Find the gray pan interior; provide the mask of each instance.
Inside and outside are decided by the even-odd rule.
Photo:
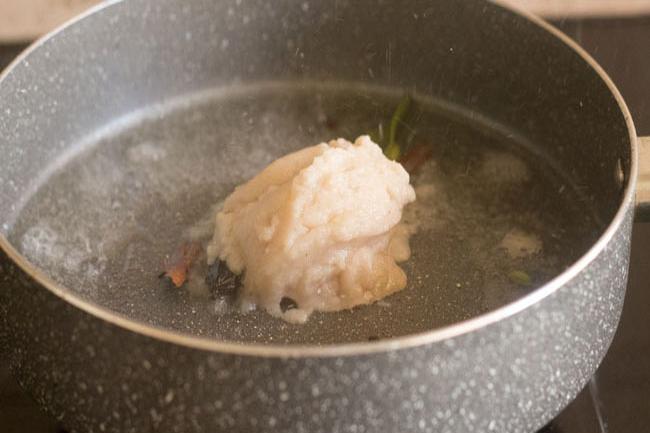
[[[144,323],[190,334],[244,342],[329,344],[405,335],[448,325],[507,304],[555,276],[584,253],[616,210],[629,157],[625,147],[625,125],[601,121],[612,115],[599,108],[612,105],[604,85],[584,76],[582,61],[566,51],[565,58],[550,58],[542,51],[545,46],[557,56],[557,41],[550,40],[537,52],[524,52],[524,44],[511,42],[512,32],[532,39],[541,37],[505,12],[483,16],[481,8],[463,9],[471,2],[411,2],[368,9],[370,2],[269,2],[191,2],[173,9],[169,2],[125,2],[118,26],[130,31],[106,33],[91,28],[103,13],[76,25],[83,39],[54,37],[30,63],[20,64],[0,89],[3,110],[18,110],[29,128],[0,121],[3,161],[0,210],[3,234],[24,255],[77,296]],[[193,236],[207,242],[214,205],[274,158],[306,145],[341,136],[350,139],[384,124],[403,93],[409,91],[418,101],[417,139],[429,143],[435,151],[432,160],[413,178],[416,186],[431,185],[432,196],[417,206],[424,227],[412,238],[413,257],[404,265],[410,280],[406,289],[380,303],[334,314],[315,314],[306,325],[289,325],[258,310],[242,316],[201,286],[201,265],[187,288],[176,290],[158,278],[164,260],[183,240]],[[499,244],[513,228],[533,234],[544,244],[539,254],[512,259]],[[463,31],[454,19],[460,9],[464,18],[489,19],[473,32]],[[512,271],[526,271],[534,282],[525,286],[511,278]],[[549,65],[565,72],[560,76],[545,73]],[[504,54],[501,46],[512,43],[512,50]],[[81,57],[70,56],[77,48],[84,51]]]
[[[88,139],[81,151],[52,172],[22,210],[10,237],[22,252],[86,298],[142,321],[194,334],[234,340],[315,343],[351,341],[419,332],[464,319],[511,301],[532,288],[512,280],[509,274],[523,271],[534,277],[533,286],[549,279],[576,259],[593,238],[595,222],[568,181],[517,145],[474,122],[429,111],[422,113],[419,136],[426,137],[435,149],[435,157],[412,179],[421,194],[415,210],[422,226],[412,240],[413,256],[407,263],[409,288],[376,304],[334,314],[317,314],[305,325],[289,325],[258,310],[244,315],[205,287],[206,266],[197,266],[186,286],[177,290],[158,277],[164,258],[186,239],[197,239],[205,244],[211,236],[215,204],[274,158],[302,146],[341,136],[353,138],[365,131],[374,131],[400,98],[355,87],[321,87],[286,85],[248,86],[181,99],[161,110],[149,109],[120,124],[107,127],[102,136]],[[499,244],[511,230],[524,232],[544,243],[541,252],[513,259]]]

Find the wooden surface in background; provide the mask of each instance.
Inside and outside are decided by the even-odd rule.
[[[650,14],[650,0],[496,0],[497,2],[512,5],[515,7],[528,10],[542,16],[551,18],[568,17],[613,17],[647,15]]]
[[[640,137],[638,141],[639,157],[639,173],[637,179],[636,202],[638,205],[647,206],[650,204],[650,136]]]
[[[0,0],[0,42],[15,42],[32,40],[56,27],[72,17],[80,13],[89,7],[100,2],[99,0]]]

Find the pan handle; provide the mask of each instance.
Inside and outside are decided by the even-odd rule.
[[[645,137],[640,137],[637,139],[639,152],[639,171],[637,180],[636,201],[636,220],[642,222],[650,222],[650,136]]]

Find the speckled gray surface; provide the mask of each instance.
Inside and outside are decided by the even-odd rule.
[[[626,280],[631,212],[607,249],[584,272],[553,295],[521,313],[479,331],[421,347],[360,356],[287,359],[229,355],[187,348],[138,335],[101,321],[64,302],[23,276],[4,259],[2,303],[4,322],[3,345],[9,348],[9,359],[20,383],[36,396],[38,401],[72,430],[81,432],[204,431],[208,430],[330,433],[385,431],[459,432],[464,431],[532,432],[554,416],[577,395],[598,365],[614,334],[622,306]]]
[[[132,0],[113,5],[50,39],[0,82],[0,151],[5,157],[0,192],[2,235],[9,233],[24,204],[66,153],[73,154],[79,141],[117,117],[150,104],[203,89],[257,81],[298,79],[352,81],[407,88],[463,106],[471,113],[486,113],[498,123],[515,127],[549,157],[562,163],[600,218],[607,222],[619,206],[622,185],[615,178],[619,161],[629,174],[630,150],[625,121],[607,87],[582,59],[538,28],[487,3],[413,1],[396,6],[386,2],[233,2]],[[220,429],[235,431],[358,432],[369,431],[533,431],[558,412],[581,388],[603,357],[616,327],[624,295],[632,212],[630,202],[623,223],[603,252],[585,270],[553,294],[512,317],[462,335],[421,346],[338,357],[259,357],[191,348],[148,337],[105,322],[77,308],[39,286],[2,256],[2,289],[0,293],[0,341],[21,384],[74,431],[202,431]]]
[[[185,98],[160,110],[150,107],[105,136],[84,145],[80,153],[54,173],[22,209],[7,238],[23,255],[85,300],[148,325],[215,340],[270,344],[341,344],[414,334],[469,319],[519,298],[549,280],[578,259],[597,238],[600,227],[581,203],[577,188],[517,142],[480,123],[419,101],[414,142],[432,143],[431,158],[410,180],[417,191],[423,191],[414,205],[407,208],[406,220],[417,220],[419,228],[410,241],[411,258],[403,264],[408,280],[406,288],[379,303],[334,313],[317,313],[305,324],[291,325],[259,309],[242,315],[236,304],[212,294],[204,282],[207,271],[205,255],[197,259],[186,287],[178,291],[159,275],[163,260],[191,235],[205,246],[213,234],[214,204],[222,201],[235,185],[245,181],[272,159],[304,145],[337,136],[352,137],[377,128],[377,124],[388,118],[401,97],[357,86],[273,85],[240,87],[230,92],[205,93],[188,105]],[[502,245],[506,235],[519,232],[540,243],[540,252],[514,257]],[[509,276],[515,269],[530,276],[531,284],[518,283]],[[335,127],[322,118],[335,119]]]

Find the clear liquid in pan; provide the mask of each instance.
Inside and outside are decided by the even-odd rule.
[[[406,289],[375,304],[336,313],[315,313],[305,325],[291,325],[258,310],[243,315],[198,290],[175,289],[159,278],[164,258],[192,234],[209,240],[209,226],[200,235],[213,206],[272,160],[291,151],[337,137],[351,139],[386,125],[402,94],[367,88],[324,85],[293,85],[269,84],[196,95],[139,112],[81,144],[79,154],[58,166],[28,202],[10,233],[10,240],[55,279],[88,300],[145,323],[190,334],[230,341],[300,344],[323,344],[360,341],[422,332],[476,316],[515,300],[555,276],[584,253],[599,233],[599,227],[569,181],[532,151],[485,122],[469,121],[461,112],[418,99],[417,118],[407,127],[413,129],[413,142],[432,145],[432,157],[411,179],[420,198],[407,214],[421,225],[411,240],[412,258],[403,264],[409,279]]]

